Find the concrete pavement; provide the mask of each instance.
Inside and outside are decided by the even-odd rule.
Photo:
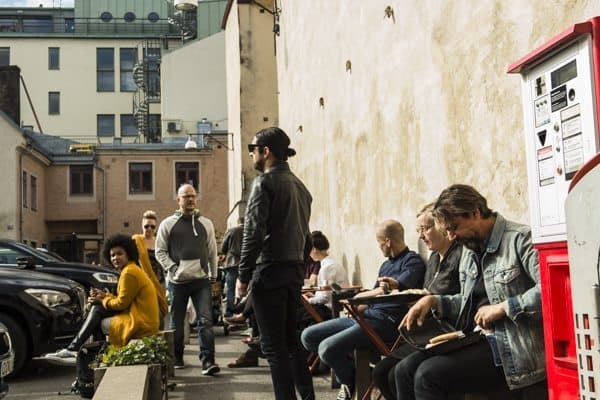
[[[224,336],[222,327],[215,327],[216,361],[221,368],[221,372],[215,377],[201,376],[201,364],[198,358],[198,351],[197,338],[192,337],[190,345],[186,345],[184,357],[186,368],[175,371],[175,377],[169,381],[177,384],[175,389],[169,393],[169,399],[181,399],[258,400],[265,400],[274,399],[269,368],[265,359],[259,359],[259,367],[230,369],[226,365],[237,358],[248,347],[240,341],[244,336],[237,332],[233,332],[228,336]],[[329,374],[312,377],[317,399],[335,399],[338,389],[332,389]]]

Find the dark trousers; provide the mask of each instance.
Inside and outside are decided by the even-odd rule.
[[[300,303],[301,284],[290,284],[281,287],[267,288],[261,285],[254,286],[252,290],[254,314],[258,324],[260,332],[261,347],[269,363],[276,400],[289,400],[297,398],[294,390],[296,386],[302,400],[315,400],[315,395],[312,380],[304,354],[300,349],[299,334],[297,330],[297,314]]]
[[[464,393],[485,392],[508,389],[502,367],[495,367],[491,350],[486,340],[482,340],[474,344],[442,355],[430,355],[420,351],[414,352],[407,356],[394,367],[394,373],[396,389],[396,400],[440,400],[447,399],[449,394],[458,393]]]
[[[392,355],[384,358],[378,362],[373,370],[372,375],[374,385],[378,388],[383,396],[387,400],[394,400],[396,397],[396,387],[394,375],[394,367],[403,359],[417,350],[411,345],[407,343],[404,343],[395,350]]]
[[[95,340],[104,341],[104,336],[101,329],[101,325],[102,319],[114,316],[118,312],[106,309],[100,304],[94,304],[91,308],[81,328],[67,348],[73,351],[78,351],[87,340],[91,337]]]

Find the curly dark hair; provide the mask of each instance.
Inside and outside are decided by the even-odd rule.
[[[115,234],[106,239],[103,249],[102,254],[105,260],[108,264],[112,264],[110,260],[110,250],[115,247],[122,247],[125,251],[128,257],[129,261],[137,263],[139,256],[138,250],[135,242],[130,236],[123,234]]]

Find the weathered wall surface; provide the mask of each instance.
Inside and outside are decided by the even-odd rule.
[[[14,122],[4,113],[0,113],[0,149],[3,149],[0,159],[0,170],[5,172],[0,175],[0,187],[3,188],[4,195],[0,197],[0,238],[18,239],[19,226],[20,220],[17,207],[20,199],[20,183],[19,154],[16,149],[23,142],[23,138]]]
[[[414,2],[387,0],[353,1],[281,0],[281,35],[277,41],[280,126],[289,133],[299,155],[292,162],[292,166],[314,194],[312,228],[322,230],[330,237],[333,255],[344,262],[355,282],[371,285],[382,259],[374,239],[374,226],[383,219],[396,218],[405,225],[409,247],[417,248],[414,215],[422,205],[434,199],[445,186],[454,183],[467,183],[476,187],[488,198],[490,206],[513,220],[529,223],[520,77],[506,74],[507,66],[571,25],[600,14],[600,3],[593,1],[436,1]],[[393,18],[384,12],[389,5],[393,11]]]

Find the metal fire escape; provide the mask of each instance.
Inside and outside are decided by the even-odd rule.
[[[135,119],[138,135],[142,136],[147,143],[160,142],[160,132],[157,132],[151,125],[150,104],[155,103],[160,103],[161,99],[160,74],[161,48],[162,43],[160,39],[151,39],[141,42],[137,47],[137,60],[133,70],[133,78],[136,85],[137,89],[133,97],[133,115]]]

